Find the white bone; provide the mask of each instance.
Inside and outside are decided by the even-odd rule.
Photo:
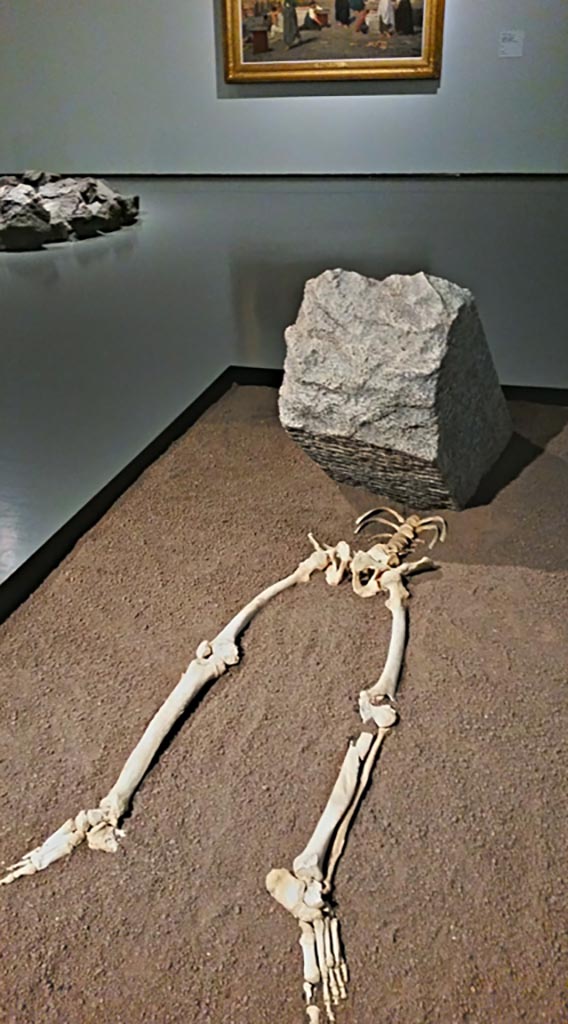
[[[329,1022],[335,1021],[335,1017],[332,1009],[332,1002],[329,984],[329,978],[325,955],[324,928],[324,923],[321,917],[314,921],[314,928],[318,961],[321,976],[322,994],[324,1005]]]
[[[345,987],[348,981],[348,972],[346,962],[342,954],[341,945],[339,934],[339,922],[336,917],[332,917],[330,923],[332,946],[333,953],[336,966],[339,972],[339,979],[340,993],[342,998],[347,998],[347,993]]]
[[[351,560],[352,586],[355,593],[360,597],[367,598],[375,596],[380,591],[380,584],[379,579],[381,574],[385,567],[372,557],[369,552],[357,551]],[[363,573],[370,573],[368,581],[364,583],[360,580]]]
[[[360,765],[367,755],[373,739],[370,733],[362,733],[355,743],[350,743],[337,779],[325,808],[306,847],[293,861],[293,873],[299,878],[322,881],[324,875],[324,865],[326,854],[335,831],[338,825],[349,806],[357,787],[359,777]]]
[[[364,792],[381,745],[389,730],[389,727],[379,729],[363,765],[358,784],[349,807],[340,823],[335,835],[327,863],[326,874],[323,886],[323,892],[327,894],[331,891],[333,884],[333,879],[338,860],[342,855],[348,833]],[[378,711],[388,710],[395,716],[391,721],[391,725],[396,722],[396,713],[389,706],[374,709]]]
[[[335,971],[335,964],[331,945],[330,924],[329,917],[323,917],[323,933],[324,941],[325,961],[328,972],[329,983],[333,1005],[339,1005],[340,993]]]
[[[349,545],[344,541],[340,541],[334,548],[326,547],[325,550],[330,558],[330,564],[325,571],[325,579],[329,586],[336,586],[341,583],[350,564],[351,560],[351,554]]]
[[[386,696],[394,699],[402,667],[407,636],[406,604],[409,594],[403,582],[404,577],[425,570],[435,568],[434,564],[429,558],[423,558],[414,563],[403,563],[399,566],[385,571],[380,578],[381,589],[389,594],[385,603],[392,615],[392,629],[387,658],[383,671],[377,683],[369,689],[361,691],[359,698],[359,707],[363,722],[375,717],[373,707],[380,699]]]
[[[302,950],[303,958],[303,974],[305,983],[314,986],[320,983],[321,977],[317,962],[314,928],[310,923],[300,921],[301,935],[299,942]]]
[[[272,897],[301,922],[312,923],[321,917],[321,898],[319,906],[307,906],[304,902],[304,898],[307,888],[306,882],[295,877],[291,872],[284,868],[272,869],[267,875],[265,882],[266,888]]]
[[[397,511],[389,507],[380,507],[375,509],[370,509],[357,518],[355,522],[355,528],[354,533],[356,534],[370,522],[376,521],[376,515],[380,512],[387,512],[393,516],[398,523],[404,523],[404,517]],[[395,524],[388,524],[396,526],[396,522]]]
[[[117,850],[117,841],[123,834],[117,826],[127,809],[134,794],[159,748],[179,717],[208,682],[221,676],[229,666],[236,664],[240,657],[236,642],[239,635],[261,608],[277,595],[299,583],[308,582],[313,572],[326,570],[331,557],[311,538],[315,548],[311,556],[301,562],[292,574],[266,588],[235,615],[212,642],[203,641],[198,647],[195,658],[146,728],[139,742],[127,760],[115,784],[96,809],[82,811],[73,819],[68,820],[39,846],[25,854],[21,860],[9,867],[0,884],[8,884],[18,878],[45,869],[53,862],[69,854],[86,839],[91,848],[111,852]]]

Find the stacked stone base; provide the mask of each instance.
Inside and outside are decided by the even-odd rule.
[[[358,440],[326,435],[315,435],[303,430],[286,427],[287,433],[323,470],[339,483],[365,487],[369,490],[402,504],[411,504],[413,510],[458,509],[462,506],[455,496],[450,492],[438,466],[406,453],[378,447]]]

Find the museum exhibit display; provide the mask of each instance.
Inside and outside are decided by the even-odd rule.
[[[41,249],[47,244],[87,238],[119,230],[123,227],[135,223],[139,214],[139,198],[135,196],[124,196],[114,190],[105,180],[92,177],[79,178],[33,170],[18,176],[11,175],[0,177],[0,250],[17,252]]]
[[[508,959],[517,949],[533,1006],[539,1004],[548,910],[541,897],[549,875],[542,860],[562,852],[553,794],[559,777],[564,613],[558,547],[549,543],[562,527],[562,493],[547,504],[547,530],[543,530],[541,501],[547,473],[562,474],[551,450],[483,506],[448,514],[448,537],[437,514],[382,511],[362,492],[338,485],[280,428],[275,388],[235,387],[220,400],[124,494],[2,629],[5,777],[2,847],[3,873],[23,851],[23,876],[0,888],[6,921],[15,922],[4,952],[9,1002],[22,1020],[72,1016],[89,1019],[99,997],[129,1023],[166,1008],[172,1020],[240,1019],[253,1023],[275,1013],[282,1022],[326,1020],[326,1000],[337,1019],[419,1018],[425,998],[451,1013],[455,1005],[500,1020],[523,1005],[516,978],[509,982]],[[412,593],[409,624],[396,579],[396,561],[416,563],[439,534],[438,572],[402,574],[400,584]],[[119,800],[134,795],[116,826],[98,815],[100,795],[110,789]],[[306,587],[288,567],[300,562],[320,565]],[[547,644],[534,644],[534,607],[543,608]],[[559,1003],[553,959],[546,974],[549,1006]],[[522,402],[515,414],[515,429],[527,434],[530,412]],[[187,649],[199,651],[179,688],[167,697],[188,660]],[[323,907],[307,876],[320,865]],[[111,858],[74,847],[89,840],[96,849],[118,848]],[[529,718],[532,757],[519,759]],[[145,976],[131,985],[133,949]],[[360,800],[375,745],[378,752],[370,783]],[[37,844],[70,815],[75,817],[38,849]],[[307,523],[320,547],[305,552]],[[237,638],[236,630],[257,604],[257,611]],[[195,685],[195,699],[172,722]],[[48,969],[53,991],[40,982]],[[403,680],[396,676],[404,648]]]
[[[415,515],[405,518],[391,508],[377,508],[363,514],[356,522],[356,533],[375,522],[389,527],[369,550],[352,552],[346,541],[325,549],[330,564],[325,569],[325,580],[331,586],[339,585],[346,573],[351,573],[354,592],[363,599],[384,591],[387,595],[386,606],[392,614],[392,632],[386,664],[377,683],[359,694],[359,709],[363,727],[359,736],[351,742],[327,804],[306,847],[294,860],[292,869],[274,868],[267,874],[266,887],[272,897],[297,919],[300,926],[304,977],[303,990],[309,1024],[319,1024],[320,1012],[315,1000],[320,987],[327,1020],[334,1022],[334,1007],[347,997],[348,969],[342,950],[338,919],[332,905],[334,877],[338,862],[343,852],[348,832],[366,788],[383,740],[399,719],[394,704],[407,638],[406,605],[409,595],[404,582],[407,576],[436,567],[429,558],[424,557],[415,562],[403,561],[422,532],[433,532],[430,548],[438,539],[445,540],[445,520],[437,516],[421,519]],[[392,518],[386,519],[379,513],[388,513]]]
[[[329,0],[323,3],[300,0],[224,0],[225,30],[225,67],[227,82],[368,80],[373,79],[436,78],[440,76],[444,11],[444,0]]]
[[[445,0],[99,0],[16,0],[0,12],[0,1024],[568,1024],[566,918],[568,861],[566,668],[568,640],[568,359],[565,269],[568,265],[568,2],[450,3]]]
[[[387,595],[386,606],[392,615],[392,633],[385,666],[377,682],[359,693],[359,709],[363,727],[357,739],[351,741],[327,804],[305,849],[295,858],[292,872],[284,868],[271,868],[266,878],[267,891],[300,923],[304,970],[303,988],[309,1024],[318,1024],[320,1015],[316,1000],[320,985],[327,1020],[335,1021],[332,1007],[347,996],[348,968],[343,956],[338,920],[331,903],[334,874],[352,822],[362,798],[384,738],[397,721],[395,698],[407,641],[406,606],[409,595],[404,582],[408,576],[436,567],[427,556],[413,562],[406,560],[422,533],[433,534],[429,547],[446,538],[446,526],[442,517],[403,516],[392,508],[376,508],[356,519],[355,534],[377,522],[387,527],[368,550],[354,550],[343,540],[332,546],[320,544],[312,534],[307,535],[315,551],[288,576],[264,589],[238,612],[213,640],[200,642],[195,657],[166,701],[156,713],[124,766],[116,783],[95,809],[82,810],[7,870],[0,882],[4,886],[21,877],[32,875],[73,852],[85,839],[91,849],[115,853],[124,831],[118,826],[130,806],[134,794],[177,720],[208,682],[217,679],[240,660],[238,637],[262,608],[273,598],[299,583],[308,583],[315,572],[323,572],[328,586],[336,587],[350,574],[354,593],[365,599],[382,592]]]
[[[281,424],[311,457],[337,481],[360,486],[423,510],[434,507],[464,508],[513,435],[511,421],[471,291],[428,274],[393,275],[381,281],[336,268],[308,281],[296,322],[286,330],[287,351],[279,403]]]

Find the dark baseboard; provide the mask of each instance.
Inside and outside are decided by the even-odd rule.
[[[164,453],[170,445],[184,434],[194,422],[234,384],[279,388],[283,375],[283,370],[237,366],[229,366],[219,377],[115,477],[49,539],[0,586],[0,624],[30,595],[69,553],[80,538],[99,521],[114,503],[154,461]],[[509,400],[568,406],[568,389],[562,389],[503,386],[505,396]]]
[[[14,572],[0,587],[0,624],[30,595],[69,553],[81,537],[101,519],[113,504],[158,457],[163,454],[170,445],[184,434],[191,425],[235,383],[234,368],[229,366],[219,377],[141,452],[101,490]]]
[[[507,400],[514,401],[523,401],[549,405],[568,406],[568,389],[541,387],[534,387],[503,385],[502,389]]]
[[[239,385],[249,385],[279,388],[283,379],[283,369],[258,368],[238,366],[230,367],[233,378],[233,382]]]

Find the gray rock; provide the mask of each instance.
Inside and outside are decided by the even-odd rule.
[[[9,251],[22,251],[38,249],[50,239],[51,231],[49,214],[38,200],[35,190],[30,186],[19,183],[15,185],[5,184],[0,185],[0,248]]]
[[[37,188],[41,185],[52,180],[56,180],[62,176],[60,175],[38,170],[28,170],[23,172],[21,177],[23,182],[31,185]]]
[[[90,177],[76,178],[40,171],[25,171],[20,179],[10,176],[0,179],[0,249],[14,250],[38,249],[48,242],[58,242],[73,238],[79,239],[117,230],[136,221],[139,210],[139,201],[137,196],[121,196],[104,180]]]
[[[122,211],[125,225],[133,224],[137,221],[139,214],[140,202],[138,196],[119,196],[118,201],[122,209]]]
[[[279,398],[280,419],[289,434],[337,481],[365,487],[418,509],[465,506],[512,436],[511,422],[471,292],[454,284],[422,273],[412,276],[394,275],[382,281],[335,269],[307,282],[297,322],[286,330],[287,351],[284,378]]]

